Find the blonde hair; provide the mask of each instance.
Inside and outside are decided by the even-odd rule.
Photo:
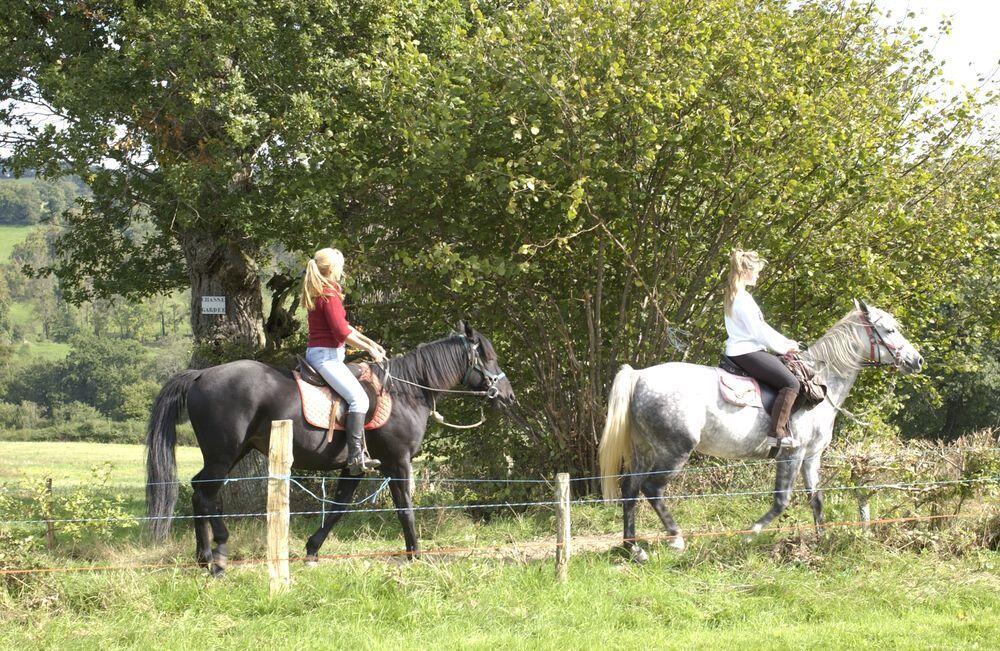
[[[343,279],[344,259],[343,254],[338,249],[330,248],[324,248],[317,251],[307,263],[302,287],[301,300],[302,305],[310,311],[316,308],[316,300],[332,289],[338,296],[343,297],[342,289],[339,282]]]
[[[764,267],[765,261],[754,251],[745,251],[737,249],[733,249],[730,255],[730,265],[725,293],[725,310],[727,314],[731,314],[733,301],[740,286],[739,281],[751,275],[754,271],[758,271]]]

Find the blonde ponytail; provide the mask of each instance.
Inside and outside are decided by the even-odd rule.
[[[340,296],[343,296],[340,282],[343,276],[344,259],[342,254],[339,250],[331,248],[319,249],[307,263],[302,286],[301,303],[308,311],[315,309],[317,299],[326,294],[330,288]]]
[[[759,271],[764,266],[765,262],[755,251],[745,251],[733,248],[730,255],[730,263],[725,296],[725,312],[731,315],[734,298],[741,286],[741,281],[751,276],[755,270]]]

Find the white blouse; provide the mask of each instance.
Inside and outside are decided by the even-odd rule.
[[[769,326],[764,320],[762,313],[752,296],[744,290],[739,290],[734,298],[731,313],[725,313],[725,324],[728,336],[725,346],[725,355],[734,356],[765,350],[781,354],[796,346],[796,342],[785,337]]]

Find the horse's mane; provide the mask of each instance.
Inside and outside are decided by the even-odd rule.
[[[415,349],[389,360],[386,364],[380,365],[372,364],[380,379],[384,381],[386,367],[393,378],[414,382],[434,388],[448,388],[457,382],[457,375],[462,372],[466,363],[464,347],[459,344],[460,336],[451,335],[434,341],[418,345]],[[422,398],[426,391],[404,382],[389,380],[389,392],[394,396],[416,399]]]
[[[808,348],[803,355],[807,362],[811,362],[817,372],[824,375],[831,373],[842,375],[859,370],[862,366],[853,345],[857,341],[854,326],[857,322],[853,319],[857,314],[857,310],[852,310],[835,324],[823,335],[812,344]]]

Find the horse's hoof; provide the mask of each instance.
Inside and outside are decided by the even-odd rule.
[[[213,551],[212,558],[214,566],[218,567],[222,570],[226,569],[228,562],[228,556],[224,547],[222,546]]]
[[[668,545],[673,550],[680,551],[684,551],[686,547],[685,541],[682,535],[678,534],[673,536]]]
[[[756,523],[751,527],[750,533],[746,534],[743,539],[746,542],[751,542],[755,540],[757,536],[761,533],[763,529],[763,525]]]
[[[305,562],[306,567],[311,568],[318,567],[319,563],[318,557],[314,555],[307,555]]]
[[[649,559],[647,552],[640,547],[636,546],[629,549],[629,559],[636,564],[645,564]]]
[[[212,578],[219,579],[223,577],[225,573],[225,567],[213,564],[210,571]]]

